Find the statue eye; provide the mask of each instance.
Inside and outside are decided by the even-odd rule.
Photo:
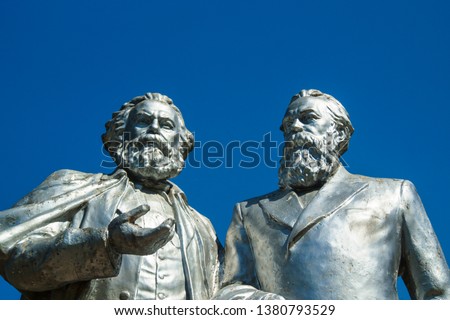
[[[300,117],[300,121],[303,123],[309,123],[314,121],[318,119],[318,116],[312,113],[307,113],[309,114],[305,114]]]
[[[135,122],[135,126],[138,127],[144,127],[148,126],[149,123],[147,123],[149,122],[143,119],[137,119]]]
[[[168,121],[163,121],[161,124],[161,128],[167,129],[170,130],[174,128],[174,126],[172,122]]]

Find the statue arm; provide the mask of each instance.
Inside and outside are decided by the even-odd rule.
[[[172,238],[175,232],[175,227],[173,219],[168,219],[156,228],[142,228],[134,222],[149,210],[149,206],[143,205],[127,212],[121,213],[111,221],[107,227],[101,228],[85,227],[87,228],[65,227],[70,223],[53,222],[28,236],[14,245],[8,252],[8,257],[4,267],[5,278],[19,290],[30,291],[45,291],[57,288],[70,283],[117,276],[119,272],[121,263],[121,254],[149,255],[155,252]],[[78,217],[84,215],[83,209],[77,213]]]
[[[69,283],[103,277],[109,277],[117,274],[120,266],[120,255],[111,250],[109,244],[106,240],[107,234],[106,228],[79,228],[79,224],[84,218],[86,205],[92,200],[101,201],[97,199],[107,191],[119,194],[126,182],[126,177],[122,172],[109,176],[88,174],[70,170],[60,170],[51,175],[29,194],[22,199],[12,208],[0,214],[0,251],[1,272],[2,276],[19,290],[26,291],[42,291],[54,289]]]
[[[250,242],[245,229],[243,220],[243,216],[240,204],[237,204],[234,209],[233,218],[227,233],[226,240],[224,270],[224,278],[222,287],[216,295],[214,299],[221,300],[257,300],[282,299],[284,298],[276,294],[266,292],[259,290],[259,284],[256,273],[254,260]]]
[[[403,240],[402,247],[403,278],[406,285],[412,298],[417,299],[450,299],[450,278],[448,266],[441,248],[421,201],[412,183],[408,181],[404,181],[402,185],[401,195],[402,203],[401,208],[403,212],[403,232],[402,236]]]
[[[56,228],[61,228],[62,223],[55,223],[45,228],[51,232],[41,232],[29,236],[15,245],[10,252],[4,267],[5,279],[19,290],[28,291],[43,291],[55,289],[70,283],[100,278],[116,276],[120,268],[121,256],[110,249],[107,243],[107,233],[106,229],[87,228],[83,229],[69,227],[56,234],[52,232]]]

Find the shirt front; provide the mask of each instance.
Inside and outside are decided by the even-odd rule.
[[[135,291],[133,295],[135,299],[159,300],[170,299],[181,300],[186,299],[186,287],[179,236],[176,232],[172,239],[166,245],[155,252],[154,254],[140,257],[137,267],[138,276]],[[170,198],[165,191],[157,191],[146,189],[139,189],[139,185],[134,195],[137,202],[149,205],[150,209],[147,213],[136,221],[136,224],[144,228],[156,228],[168,218],[174,218],[174,214]],[[127,255],[123,256],[124,260],[130,257]],[[125,293],[123,299],[128,299]]]

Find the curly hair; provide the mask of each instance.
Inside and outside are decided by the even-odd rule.
[[[181,153],[182,152],[184,160],[192,149],[194,144],[194,135],[186,128],[185,123],[180,110],[174,104],[171,98],[168,97],[159,93],[146,93],[143,95],[135,97],[122,105],[119,111],[113,113],[111,120],[107,121],[105,125],[106,131],[102,136],[102,140],[106,149],[115,160],[116,158],[118,148],[114,147],[110,148],[109,146],[118,146],[122,145],[124,132],[126,127],[130,111],[143,101],[148,100],[161,102],[171,107],[177,114],[180,126]]]

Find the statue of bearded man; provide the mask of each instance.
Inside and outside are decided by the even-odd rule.
[[[354,130],[346,110],[336,99],[317,90],[303,90],[293,97],[288,107],[281,126],[285,139],[285,152],[279,171],[280,190],[236,204],[226,239],[224,273],[224,285],[216,299],[323,299],[327,300],[344,299],[398,299],[397,278],[402,277],[413,299],[448,299],[450,295],[450,277],[448,267],[439,243],[413,184],[409,181],[392,179],[378,179],[351,174],[340,164],[339,157],[347,150],[350,138]]]
[[[218,290],[220,245],[210,221],[188,205],[185,195],[177,186],[168,180],[181,172],[186,158],[193,145],[193,134],[186,128],[180,111],[167,96],[156,93],[147,93],[124,104],[106,125],[106,132],[102,137],[106,148],[117,163],[117,169],[112,175],[84,173],[70,170],[57,171],[10,209],[0,213],[0,271],[3,277],[20,291],[24,299],[208,299]]]

